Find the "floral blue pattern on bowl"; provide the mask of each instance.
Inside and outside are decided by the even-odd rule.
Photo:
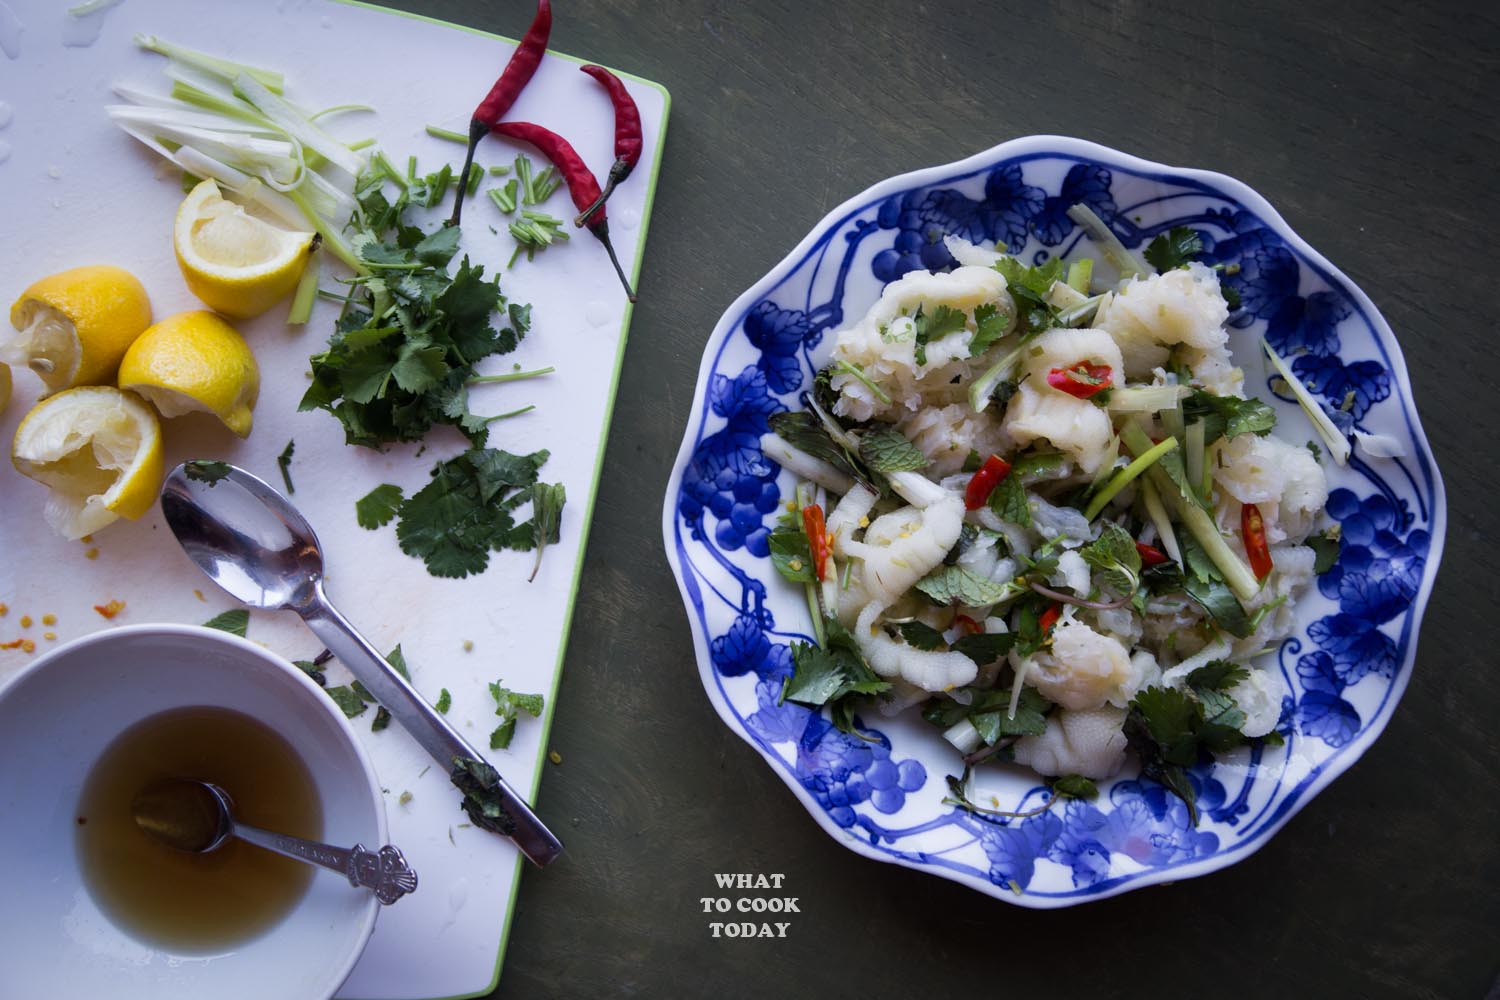
[[[1447,516],[1442,484],[1418,420],[1396,338],[1365,295],[1295,234],[1265,200],[1238,181],[1213,173],[1162,166],[1079,140],[1044,136],[1013,140],[961,162],[885,180],[834,211],[784,260],[727,311],[707,344],[692,416],[666,498],[663,535],[687,607],[704,687],[724,721],[762,754],[824,828],[864,855],[936,873],[1022,905],[1052,908],[1214,870],[1248,856],[1372,743],[1390,717],[1414,666],[1417,628],[1436,570]],[[1331,489],[1327,513],[1343,530],[1339,560],[1299,602],[1299,630],[1270,654],[1288,689],[1278,727],[1284,746],[1244,749],[1190,772],[1202,816],[1194,828],[1182,801],[1128,768],[1092,801],[1068,800],[1024,818],[1006,819],[966,811],[949,802],[945,776],[962,773],[959,755],[916,715],[860,717],[866,740],[839,732],[820,711],[776,700],[792,665],[789,642],[807,641],[811,624],[801,591],[776,575],[768,555],[768,535],[792,481],[759,450],[770,415],[791,408],[831,349],[828,334],[867,311],[885,284],[916,268],[940,269],[953,264],[941,237],[1002,244],[1029,262],[1096,252],[1065,212],[1078,201],[1089,205],[1129,247],[1137,249],[1172,226],[1192,226],[1242,301],[1230,319],[1232,349],[1248,388],[1277,407],[1281,436],[1317,435],[1288,393],[1270,378],[1257,343],[1264,337],[1322,399],[1340,429],[1390,435],[1405,447],[1403,458],[1370,459],[1358,448],[1345,468],[1325,460]],[[1047,800],[1044,783],[1021,767],[977,768],[978,804],[1012,812],[1030,812]]]

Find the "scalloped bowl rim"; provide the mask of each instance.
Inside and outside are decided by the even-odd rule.
[[[1157,884],[1169,883],[1214,872],[1249,857],[1273,838],[1288,821],[1368,750],[1385,728],[1410,679],[1416,656],[1420,628],[1441,558],[1447,519],[1446,490],[1416,409],[1404,356],[1394,332],[1366,293],[1293,230],[1269,201],[1244,182],[1216,171],[1172,166],[1138,157],[1089,140],[1053,135],[1031,135],[1008,140],[958,161],[922,168],[878,181],[828,212],[788,254],[735,300],[722,315],[705,344],[687,427],[667,485],[663,514],[663,536],[667,557],[687,611],[701,681],[719,717],[767,762],[821,827],[842,846],[866,857],[953,880],[1010,903],[1037,909],[1054,909],[1078,905]],[[1068,156],[1196,183],[1238,200],[1267,223],[1279,236],[1349,296],[1365,314],[1397,382],[1403,415],[1432,475],[1431,543],[1418,590],[1411,604],[1412,635],[1381,708],[1355,739],[1322,764],[1279,816],[1256,837],[1205,857],[1167,868],[1146,870],[1089,894],[1073,896],[1019,894],[961,872],[932,867],[880,851],[837,825],[803,785],[753,738],[716,687],[708,637],[696,614],[675,549],[676,505],[683,475],[699,437],[694,418],[701,412],[719,349],[741,324],[749,309],[794,272],[810,251],[843,222],[891,194],[970,174],[1008,159],[1038,154]]]

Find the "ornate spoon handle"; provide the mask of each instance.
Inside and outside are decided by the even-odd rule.
[[[236,823],[234,831],[235,835],[257,846],[294,859],[304,861],[345,875],[352,886],[370,888],[381,903],[388,905],[417,888],[418,877],[395,846],[387,845],[374,852],[359,844],[347,849],[260,829]]]

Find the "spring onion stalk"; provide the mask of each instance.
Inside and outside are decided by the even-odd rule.
[[[1021,345],[1003,357],[971,384],[969,388],[969,403],[974,412],[982,412],[988,405],[995,390],[1011,373],[1021,357],[1025,345]]]
[[[1205,448],[1201,479],[1199,483],[1199,496],[1206,503],[1210,503],[1212,498],[1213,475],[1220,449],[1224,443],[1222,439]]]
[[[309,119],[315,121],[321,118],[337,114],[361,112],[372,113],[376,110],[369,105],[349,103],[329,107],[308,115]],[[368,142],[373,143],[373,138]]]
[[[1199,488],[1204,481],[1205,457],[1205,434],[1204,421],[1195,420],[1187,424],[1184,440],[1184,455],[1185,469],[1188,481],[1199,494],[1199,499],[1207,503],[1207,493]]]
[[[1177,385],[1144,386],[1115,388],[1108,397],[1107,408],[1113,413],[1154,413],[1164,410],[1177,408],[1181,400],[1189,394],[1188,387]]]
[[[235,91],[291,137],[300,142],[304,148],[315,151],[352,178],[358,176],[364,168],[364,160],[298,112],[288,103],[249,74],[241,73],[234,81]]]
[[[875,398],[885,405],[891,405],[892,399],[888,393],[866,376],[861,366],[840,358],[834,365],[836,371],[849,375],[865,386]]]
[[[1229,547],[1209,513],[1193,498],[1187,499],[1159,465],[1153,465],[1146,472],[1165,503],[1193,536],[1223,576],[1227,585],[1241,602],[1249,601],[1260,589],[1260,583],[1244,561]],[[1121,430],[1122,441],[1132,453],[1142,457],[1155,447],[1137,423],[1129,422]]]
[[[545,368],[525,371],[517,371],[497,375],[477,376],[468,380],[468,384],[503,383],[547,375],[555,372],[555,367],[550,366]]]
[[[1076,304],[1060,311],[1057,317],[1059,325],[1067,327],[1078,327],[1091,320],[1107,296],[1101,294],[1086,298]]]
[[[133,40],[138,46],[165,56],[175,62],[191,66],[231,82],[241,75],[249,76],[261,85],[276,94],[282,93],[284,88],[284,76],[279,73],[246,65],[204,53],[168,42],[150,34],[137,34]]]
[[[1070,263],[1067,273],[1066,281],[1069,286],[1078,292],[1087,295],[1091,288],[1093,264],[1093,259],[1086,257]]]
[[[1146,449],[1128,465],[1113,476],[1100,492],[1093,497],[1084,512],[1085,518],[1091,521],[1127,486],[1155,464],[1166,454],[1176,449],[1179,443],[1176,437],[1168,437],[1160,443]]]
[[[965,718],[943,732],[943,738],[956,748],[961,754],[968,755],[978,750],[984,740],[977,729],[966,717]]]
[[[429,124],[424,128],[427,134],[434,137],[467,145],[468,139],[467,135],[451,130],[434,125]]]
[[[1185,418],[1179,402],[1174,401],[1171,405],[1160,409],[1157,414],[1162,424],[1164,432],[1181,440],[1185,438]]]
[[[1149,478],[1141,482],[1141,494],[1148,518],[1155,528],[1162,548],[1168,556],[1180,565],[1183,561],[1175,533],[1159,494]]]
[[[813,626],[814,636],[819,647],[824,647],[827,639],[822,604],[822,594],[816,580],[805,584],[806,598]],[[812,485],[808,483],[799,483],[796,488],[795,496],[799,526],[802,522],[802,511],[812,503]]]
[[[1152,275],[1154,271],[1124,246],[1110,228],[1086,204],[1078,203],[1067,209],[1067,215],[1084,230],[1105,257],[1120,273],[1121,278]]]
[[[321,251],[315,249],[309,256],[298,283],[287,317],[287,325],[304,325],[309,321],[312,309],[317,297],[321,268]]]
[[[477,191],[480,182],[484,174],[483,167],[476,163],[471,165],[470,171],[465,186],[465,197],[472,197]]]
[[[368,267],[354,254],[352,249],[335,228],[313,211],[300,191],[292,191],[287,196],[301,211],[304,218],[313,223],[316,231],[322,236],[324,245],[337,257],[359,275],[366,275],[370,273]]]
[[[1294,395],[1337,464],[1341,466],[1346,465],[1352,449],[1348,440],[1333,422],[1319,402],[1285,362],[1263,339],[1261,345],[1268,358]]]
[[[1075,289],[1070,285],[1061,281],[1054,281],[1043,299],[1056,310],[1063,311],[1074,308],[1087,301],[1089,297]]]
[[[68,8],[66,14],[75,18],[81,18],[117,5],[123,0],[89,0],[87,2]]]
[[[1101,464],[1090,483],[1088,489],[1090,493],[1099,489],[1109,478],[1117,465],[1120,454],[1120,437],[1116,434],[1111,436],[1105,459]]]

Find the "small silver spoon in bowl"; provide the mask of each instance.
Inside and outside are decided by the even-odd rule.
[[[265,830],[236,821],[231,799],[221,787],[205,781],[178,778],[159,781],[141,790],[132,800],[132,816],[139,828],[169,846],[188,853],[210,853],[233,837],[281,855],[346,875],[352,886],[370,888],[381,903],[388,905],[416,889],[418,878],[397,848],[388,844],[375,853],[358,844],[348,849]]]
[[[292,504],[266,483],[238,467],[222,462],[185,462],[166,476],[160,502],[166,523],[192,561],[230,595],[253,608],[294,610],[309,628],[449,775],[454,784],[465,793],[464,807],[476,825],[510,836],[525,857],[542,867],[559,857],[564,845],[444,716],[436,711],[335,608],[325,593],[323,555],[313,529]]]

